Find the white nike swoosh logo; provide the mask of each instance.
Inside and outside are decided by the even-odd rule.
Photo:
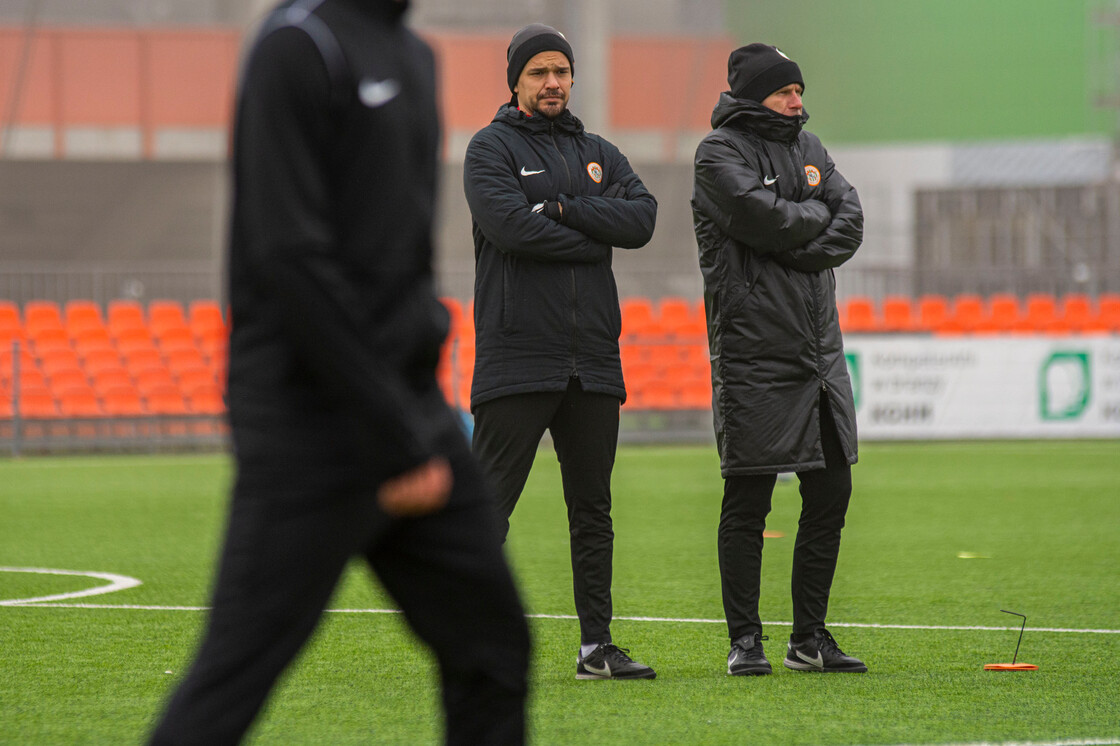
[[[398,96],[401,91],[401,85],[394,79],[388,79],[380,81],[365,78],[359,85],[359,99],[367,106],[371,108],[377,108],[388,103]]]
[[[594,674],[602,676],[610,676],[610,668],[608,663],[605,660],[602,667],[598,668],[590,664],[585,662],[584,666],[587,671]]]
[[[775,183],[779,177],[764,177],[763,181],[765,186],[771,185]]]
[[[523,176],[527,176],[539,174],[544,173],[544,169],[531,171],[526,170],[526,167],[522,166],[520,173]]]
[[[811,657],[807,656],[800,651],[795,651],[797,656],[802,660],[818,668],[823,668],[823,658],[819,650],[818,650],[815,657]]]

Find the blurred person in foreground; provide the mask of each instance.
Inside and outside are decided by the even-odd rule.
[[[862,241],[863,212],[856,191],[837,170],[818,138],[803,129],[808,117],[801,101],[805,86],[799,66],[773,46],[755,43],[733,51],[728,61],[730,91],[722,93],[712,115],[713,131],[697,146],[692,207],[703,277],[712,369],[714,421],[725,487],[717,543],[723,599],[731,643],[727,671],[733,675],[759,675],[773,672],[764,652],[759,602],[763,533],[777,474],[796,471],[803,503],[794,550],[792,577],[793,625],[783,665],[798,671],[866,672],[865,664],[843,653],[824,624],[852,487],[851,467],[857,460],[855,407],[838,320],[833,271],[853,256]]]
[[[620,411],[625,393],[619,350],[621,315],[612,268],[613,246],[635,249],[645,245],[653,234],[657,204],[617,147],[588,131],[567,107],[573,82],[574,60],[571,45],[557,29],[541,24],[530,24],[514,34],[507,50],[507,83],[513,97],[470,142],[465,158],[464,187],[472,218],[476,265],[475,294],[476,355],[470,400],[474,419],[473,449],[495,487],[506,532],[545,431],[550,431],[559,462],[568,514],[575,606],[582,634],[576,669],[577,679],[652,679],[656,673],[613,643],[610,629],[613,538],[610,482],[616,453]]]
[[[234,136],[230,288],[232,320],[228,393],[237,475],[209,621],[196,659],[166,708],[152,744],[228,744],[240,741],[280,673],[308,640],[351,557],[364,558],[439,662],[447,743],[521,743],[524,739],[529,637],[522,607],[503,556],[497,514],[462,430],[436,385],[435,368],[449,317],[433,291],[431,229],[439,141],[432,51],[401,23],[408,2],[389,0],[323,0],[282,3],[267,19],[249,50],[240,84]],[[371,659],[357,666],[369,676],[416,676],[415,672],[382,669]],[[376,721],[371,719],[368,737],[377,741]]]

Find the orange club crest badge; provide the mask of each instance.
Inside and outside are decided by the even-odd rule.
[[[587,166],[587,171],[591,179],[596,183],[601,183],[603,176],[603,171],[601,165],[596,162],[590,162]]]
[[[805,170],[807,181],[810,186],[816,186],[820,183],[821,177],[820,171],[814,165],[806,165]]]

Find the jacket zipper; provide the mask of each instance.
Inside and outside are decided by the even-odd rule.
[[[571,343],[571,370],[570,377],[579,378],[579,374],[577,362],[578,352],[578,316],[576,270],[574,265],[570,268],[571,290],[571,320],[572,324]],[[568,187],[568,191],[572,191],[572,178],[568,163],[555,138],[555,122],[549,122],[549,135],[555,150],[564,166]]]

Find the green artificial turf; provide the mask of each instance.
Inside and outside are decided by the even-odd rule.
[[[1120,741],[1120,541],[1120,443],[1114,441],[863,444],[829,615],[832,630],[844,649],[869,663],[868,675],[817,675],[788,672],[780,666],[790,618],[789,568],[799,505],[796,479],[778,483],[768,529],[785,535],[766,540],[761,604],[773,677],[728,678],[715,542],[722,483],[715,454],[707,447],[631,447],[620,449],[614,479],[616,642],[658,670],[657,681],[593,682],[574,680],[578,628],[573,615],[567,531],[555,457],[543,449],[513,520],[508,550],[531,620],[535,646],[529,721],[533,743],[863,744],[1091,741]],[[141,743],[164,699],[188,663],[205,617],[208,590],[224,517],[231,466],[224,456],[171,457],[40,458],[0,462],[0,566],[117,573],[144,581],[139,587],[70,601],[83,608],[0,606],[0,744]],[[312,642],[283,679],[248,741],[263,744],[434,743],[441,737],[434,663],[397,614],[358,612],[393,607],[363,567],[355,564],[340,586],[328,614]],[[0,572],[0,601],[74,591],[105,584],[92,578]],[[1011,661],[1020,623],[1000,608],[1029,616],[1018,660],[1040,665],[1034,673],[985,672],[983,663]]]

